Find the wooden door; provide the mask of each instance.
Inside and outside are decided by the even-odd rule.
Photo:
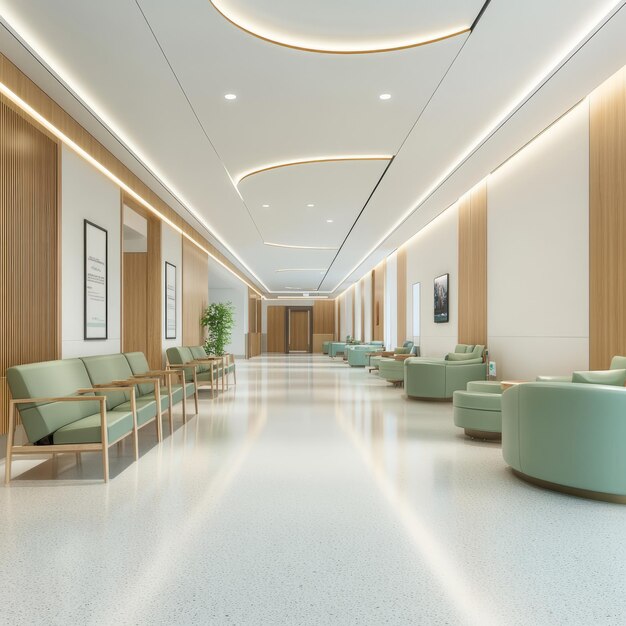
[[[308,352],[310,349],[310,311],[302,310],[291,310],[289,320],[289,352]]]

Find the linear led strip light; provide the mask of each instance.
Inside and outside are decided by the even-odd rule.
[[[127,193],[138,202],[164,222],[191,242],[211,258],[227,270],[261,297],[264,297],[255,287],[243,278],[227,265],[155,208],[141,196],[76,143],[50,122],[4,84],[0,81],[0,92],[52,134],[59,139],[62,143],[75,152]]]
[[[561,66],[565,63],[572,54],[614,11],[618,5],[624,5],[624,0],[606,2],[603,9],[596,14],[587,27],[577,34],[563,51],[556,55],[551,63],[547,65],[545,70],[503,111],[475,141],[470,144],[467,148],[417,200],[355,265],[339,282],[331,291],[336,291],[396,229],[418,209],[421,205],[467,158],[537,90]]]

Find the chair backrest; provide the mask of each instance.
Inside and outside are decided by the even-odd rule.
[[[626,356],[621,356],[617,355],[613,357],[610,365],[610,369],[626,369]]]
[[[134,375],[139,375],[144,374],[151,369],[143,352],[132,352],[128,353],[123,353]],[[154,385],[151,383],[142,383],[136,386],[138,395],[143,395],[155,392],[154,391]]]
[[[172,365],[181,365],[194,360],[194,358],[189,347],[183,346],[179,346],[175,347],[171,347],[166,350],[167,360]],[[193,373],[189,370],[185,370],[185,378],[186,382],[193,382]]]
[[[410,340],[405,340],[402,347],[404,348],[408,348],[410,352],[414,345],[414,342]]]
[[[202,346],[189,346],[189,349],[194,359],[202,359],[207,358],[207,354],[205,348]],[[197,369],[197,373],[202,373],[206,372],[210,370],[210,366],[206,365],[200,365]]]
[[[125,380],[131,378],[133,373],[127,360],[123,354],[113,354],[109,355],[103,355],[84,357],[82,359],[92,384],[95,385],[99,384],[104,385],[116,380]],[[111,392],[105,392],[107,399],[107,409],[111,410],[130,399],[130,394],[125,391],[115,391]]]
[[[454,352],[458,354],[464,354],[472,351],[474,347],[473,345],[463,344],[456,344]]]
[[[81,359],[67,359],[65,360],[50,361],[10,367],[7,371],[7,381],[13,398],[20,399],[42,397],[54,397],[74,395],[79,388],[88,388],[92,385],[86,369]],[[100,408],[99,401],[90,402],[46,403],[20,405],[20,416],[29,441],[33,443],[53,433],[61,427],[98,412]]]

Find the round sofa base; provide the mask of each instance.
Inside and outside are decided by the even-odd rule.
[[[519,478],[529,483],[542,488],[564,493],[570,495],[583,498],[620,504],[626,504],[626,495],[620,495],[595,491],[573,487],[557,484],[527,475],[511,467],[513,473]]]
[[[502,438],[501,432],[483,431],[474,429],[464,428],[465,435],[473,439],[496,442],[500,442]]]
[[[435,397],[419,397],[406,394],[407,399],[418,401],[437,402],[448,402],[446,403],[452,402],[452,397],[447,398]]]

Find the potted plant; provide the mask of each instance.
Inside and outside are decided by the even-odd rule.
[[[225,352],[225,346],[230,342],[235,321],[234,312],[234,307],[231,302],[211,303],[204,311],[200,321],[201,325],[207,329],[207,336],[204,345],[205,350],[208,355],[223,356]]]

